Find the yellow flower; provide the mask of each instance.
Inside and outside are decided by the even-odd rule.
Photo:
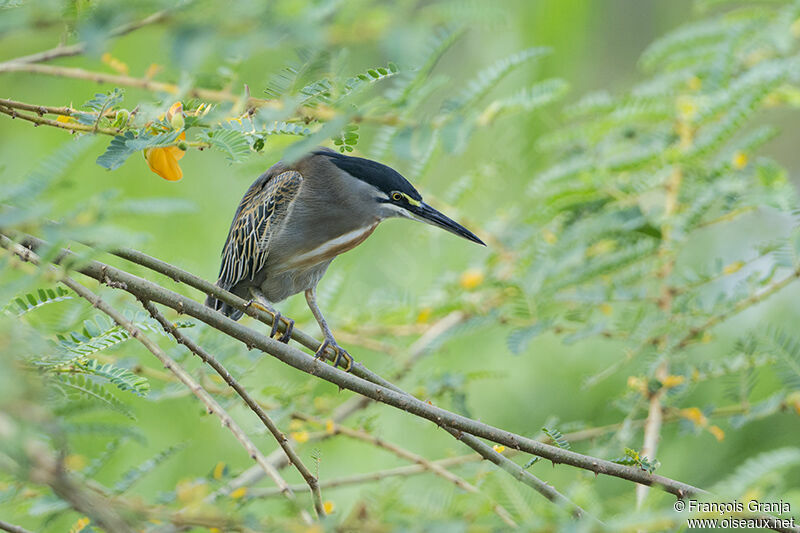
[[[77,533],[81,531],[90,524],[90,519],[86,517],[82,517],[70,528],[70,533]]]
[[[224,464],[226,463],[219,461],[221,462],[218,462],[213,471],[213,477],[216,481],[217,480],[221,479],[224,474],[226,465]]]
[[[716,425],[711,425],[708,429],[711,434],[719,441],[721,441],[724,439],[725,435],[724,431]]]
[[[303,428],[304,423],[300,420],[295,418],[290,421],[289,425],[289,429],[293,431],[297,431]]]
[[[175,146],[149,148],[144,151],[144,156],[151,171],[157,174],[163,178],[170,181],[177,181],[181,179],[183,174],[178,162],[185,154],[185,151]],[[184,131],[179,136],[179,140],[185,140],[186,136]]]
[[[786,402],[790,407],[791,405],[799,416],[800,414],[800,391],[796,391],[786,396]]]
[[[308,432],[306,431],[301,431],[297,432],[291,432],[290,435],[296,442],[300,443],[304,443],[308,441],[310,436]]]
[[[700,409],[696,407],[692,407],[680,410],[680,415],[688,420],[692,421],[694,424],[705,427],[708,423],[707,419]]]
[[[176,495],[179,501],[184,504],[189,504],[201,501],[208,493],[209,488],[206,482],[202,480],[181,480],[176,487]]]
[[[56,118],[56,122],[63,123],[75,123],[77,122],[73,117],[65,115],[60,115]]]
[[[106,52],[101,57],[101,61],[109,66],[114,70],[122,74],[127,75],[129,72],[129,68],[127,64],[118,59],[113,57],[110,53]]]
[[[558,239],[556,235],[551,231],[550,230],[545,228],[542,231],[545,242],[552,245],[556,243]]]
[[[239,487],[230,493],[230,497],[233,499],[240,499],[244,497],[247,493],[247,487]]]
[[[739,170],[745,167],[748,162],[748,158],[746,154],[738,150],[733,156],[732,161],[732,165],[735,169]]]
[[[691,91],[695,91],[699,90],[702,86],[702,81],[699,77],[695,76],[693,76],[687,80],[687,86]]]
[[[637,376],[629,376],[627,382],[627,386],[631,389],[640,392],[644,394],[647,389],[647,384],[645,379],[641,377]]]
[[[496,443],[493,447],[494,451],[498,453],[502,453],[505,449],[505,446],[497,444]]]
[[[162,70],[162,66],[155,63],[151,63],[147,69],[144,77],[147,79],[152,79],[158,72]]]
[[[662,381],[662,385],[666,388],[670,388],[675,387],[683,383],[685,379],[684,376],[672,375],[667,375]]]
[[[690,122],[696,115],[698,111],[698,107],[697,104],[693,98],[684,95],[678,98],[676,104],[677,110],[681,119],[686,122]]]
[[[601,313],[607,316],[611,315],[613,311],[613,309],[611,305],[607,303],[601,303],[599,307]]]
[[[728,265],[723,268],[723,272],[726,276],[737,272],[744,266],[744,261],[736,261]]]
[[[67,469],[73,471],[79,471],[83,469],[87,464],[87,460],[85,456],[77,454],[71,454],[66,456],[64,463]]]
[[[334,420],[328,419],[325,423],[325,430],[327,434],[333,434],[335,431],[335,425],[333,421]]]
[[[484,280],[484,274],[479,270],[471,269],[464,272],[461,276],[459,280],[459,285],[465,289],[470,290],[475,288],[482,284]]]
[[[328,514],[332,513],[335,509],[335,506],[333,502],[329,500],[323,502],[323,508],[325,513]]]
[[[419,313],[416,319],[416,323],[427,323],[430,318],[433,310],[429,307],[424,307]]]

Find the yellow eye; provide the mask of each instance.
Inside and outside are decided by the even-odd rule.
[[[402,193],[398,192],[394,192],[393,194],[392,192],[392,199],[395,201],[400,201],[403,197]]]

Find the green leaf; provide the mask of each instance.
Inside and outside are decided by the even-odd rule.
[[[19,316],[51,303],[73,299],[72,293],[63,287],[59,285],[52,288],[40,289],[35,293],[28,293],[14,299],[7,309],[14,312]]]
[[[161,452],[137,466],[127,471],[122,477],[114,486],[112,490],[115,494],[119,494],[123,493],[132,487],[137,482],[150,472],[176,453],[186,447],[183,444],[170,447]]]
[[[135,419],[135,417],[129,408],[106,389],[83,374],[54,374],[52,382],[63,394],[68,399],[82,398],[96,403],[122,414],[131,419]]]
[[[98,113],[112,109],[118,105],[122,100],[125,92],[119,88],[115,88],[107,93],[96,93],[93,98],[84,103],[82,107],[83,107]]]
[[[549,428],[545,426],[541,429],[559,448],[567,450],[571,449],[571,445],[569,443],[564,437],[562,433],[556,428]]]
[[[800,463],[800,449],[791,447],[764,452],[754,457],[748,459],[743,463],[730,475],[710,489],[711,493],[724,494],[733,497],[742,497],[747,490],[756,489],[758,482],[774,473],[784,475]]]
[[[549,322],[540,321],[530,326],[513,330],[508,336],[506,340],[507,346],[513,355],[518,355],[525,351],[533,339],[545,331],[550,326]]]
[[[453,100],[445,104],[444,108],[445,112],[450,112],[468,107],[482,98],[506,76],[518,67],[531,60],[539,58],[550,53],[550,49],[545,47],[534,47],[522,51],[497,61],[482,71],[471,81],[466,84],[466,88]]]
[[[122,135],[118,135],[113,138],[103,154],[96,159],[96,163],[107,170],[114,170],[122,165],[126,161],[128,157],[136,151],[127,145],[127,141],[135,139],[134,132],[128,131]]]
[[[80,361],[75,367],[89,374],[103,378],[107,380],[123,391],[129,391],[138,396],[142,397],[146,396],[150,389],[150,384],[147,378],[135,374],[129,370],[117,367],[109,363],[103,364],[94,359]]]
[[[203,136],[203,140],[209,142],[213,148],[225,154],[227,159],[231,163],[239,162],[245,157],[250,154],[250,145],[247,138],[244,133],[235,130],[221,129],[217,129],[212,132],[208,132]]]

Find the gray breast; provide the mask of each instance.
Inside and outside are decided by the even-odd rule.
[[[267,264],[255,280],[270,301],[276,302],[316,285],[335,256],[356,246],[369,236],[378,224],[376,195],[374,187],[350,176],[331,163],[327,157],[316,155],[300,161],[295,167],[303,177],[303,183],[296,199],[281,228],[270,240]]]

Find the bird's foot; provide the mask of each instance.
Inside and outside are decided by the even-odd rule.
[[[268,311],[272,316],[272,322],[271,331],[269,337],[275,339],[279,331],[279,326],[282,321],[286,325],[286,329],[283,335],[277,339],[281,342],[288,342],[294,323],[292,320],[285,317],[278,311]]]
[[[315,354],[315,357],[322,360],[325,356],[326,349],[330,347],[335,355],[333,363],[334,367],[338,367],[342,361],[346,362],[342,369],[346,372],[350,372],[354,361],[352,357],[347,351],[336,343],[335,339],[326,337]]]
[[[253,307],[260,310],[264,312],[271,313],[271,311],[259,303],[254,299],[251,298],[251,299],[247,301],[244,307],[244,311],[246,312],[248,308]]]
[[[291,337],[295,323],[295,321],[289,318],[279,314],[278,320],[275,319],[273,326],[279,320],[284,322],[285,326],[285,330],[283,334],[277,340],[283,343],[288,343]]]

